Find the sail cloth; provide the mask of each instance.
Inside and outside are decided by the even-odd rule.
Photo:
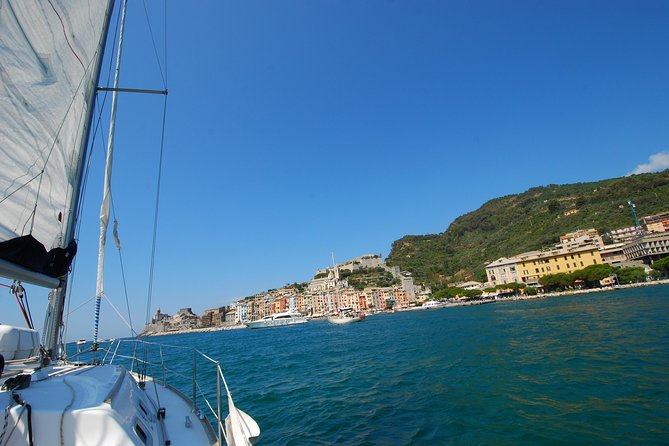
[[[71,218],[79,184],[89,122],[89,109],[93,103],[99,63],[105,41],[103,34],[109,2],[100,0],[0,0],[0,242],[30,234],[48,249],[64,246],[68,222]]]

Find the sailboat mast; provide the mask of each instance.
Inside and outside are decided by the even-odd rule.
[[[65,234],[62,246],[67,246],[74,239],[81,195],[82,182],[85,165],[85,153],[90,141],[90,136],[95,107],[96,93],[102,67],[105,46],[107,41],[112,13],[114,6],[114,0],[109,0],[105,14],[104,27],[98,49],[99,53],[94,75],[91,77],[92,81],[88,86],[86,92],[87,115],[85,119],[85,127],[82,133],[85,137],[81,138],[78,162],[72,195],[69,208],[70,212],[66,227]],[[43,336],[43,344],[52,360],[59,356],[58,350],[59,340],[63,323],[63,317],[67,291],[68,275],[62,281],[60,287],[52,291],[50,295],[50,305],[48,306]]]
[[[114,89],[112,95],[112,99],[110,123],[105,168],[103,192],[103,198],[100,211],[100,230],[96,290],[96,299],[94,329],[93,347],[97,347],[99,323],[99,316],[101,299],[104,294],[104,268],[106,237],[109,219],[110,209],[111,182],[113,162],[113,156],[115,129],[117,106],[118,89],[120,74],[120,68],[123,44],[127,0],[123,0],[121,11],[121,21],[118,46],[114,80]]]

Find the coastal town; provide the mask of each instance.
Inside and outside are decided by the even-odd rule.
[[[399,311],[418,307],[433,298],[430,287],[415,283],[410,272],[402,271],[396,266],[388,266],[379,254],[369,254],[316,271],[314,278],[307,283],[290,285],[256,294],[234,302],[229,305],[208,309],[199,317],[189,308],[182,308],[172,316],[157,309],[150,323],[146,325],[143,334],[150,335],[196,330],[228,329],[245,327],[245,323],[261,319],[266,316],[287,311],[296,311],[310,318],[324,317],[335,312],[340,308],[351,308],[354,312],[369,313],[384,311]],[[600,235],[596,229],[577,230],[561,236],[558,244],[539,250],[515,254],[495,260],[485,266],[486,282],[470,280],[452,284],[452,289],[463,291],[450,298],[457,301],[469,301],[473,297],[489,301],[509,290],[518,290],[518,285],[544,293],[542,278],[559,273],[572,273],[594,265],[609,265],[616,268],[643,270],[643,279],[651,276],[653,262],[669,255],[669,211],[636,219],[635,226],[616,229]],[[620,285],[620,280],[615,273],[601,280],[601,286]],[[354,280],[363,276],[365,280]]]
[[[414,283],[413,277],[407,272],[400,271],[399,267],[388,267],[379,254],[369,254],[316,271],[314,278],[309,283],[288,285],[283,288],[265,291],[235,302],[229,305],[205,310],[200,318],[192,312],[190,308],[182,308],[173,316],[163,313],[158,309],[154,315],[150,324],[145,327],[144,333],[158,333],[202,328],[242,326],[245,322],[257,320],[272,314],[293,310],[310,317],[318,318],[336,312],[338,308],[352,308],[354,312],[380,311],[391,308],[408,308],[426,300],[430,294],[430,289]],[[388,286],[369,286],[361,288],[352,284],[352,277],[359,275],[364,272],[367,278],[376,283],[381,282],[392,283]]]

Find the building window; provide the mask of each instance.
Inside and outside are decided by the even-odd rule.
[[[535,272],[538,273],[539,273],[539,269],[537,268],[535,268]]]
[[[560,265],[556,265],[557,270],[560,270]]]
[[[584,266],[584,265],[583,261],[580,261],[580,265],[583,266]]]
[[[593,259],[593,264],[597,264],[597,260],[595,259]]]
[[[573,264],[574,268],[577,268],[577,265],[575,261]]]
[[[551,270],[550,266],[547,266],[546,269],[549,273]]]

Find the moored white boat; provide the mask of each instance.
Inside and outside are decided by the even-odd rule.
[[[341,308],[338,314],[329,316],[327,319],[330,323],[337,324],[348,324],[357,322],[361,322],[365,318],[364,314],[356,314],[352,308]]]
[[[245,325],[250,329],[278,327],[305,323],[309,321],[299,312],[289,311],[274,314],[266,316],[261,319],[256,321],[246,322]]]
[[[432,309],[443,308],[448,305],[444,303],[439,301],[430,300],[423,303],[422,306],[423,309]]]
[[[348,324],[362,321],[364,318],[364,316],[341,317],[337,316],[331,316],[333,317],[328,317],[328,321],[331,323],[336,324]]]

